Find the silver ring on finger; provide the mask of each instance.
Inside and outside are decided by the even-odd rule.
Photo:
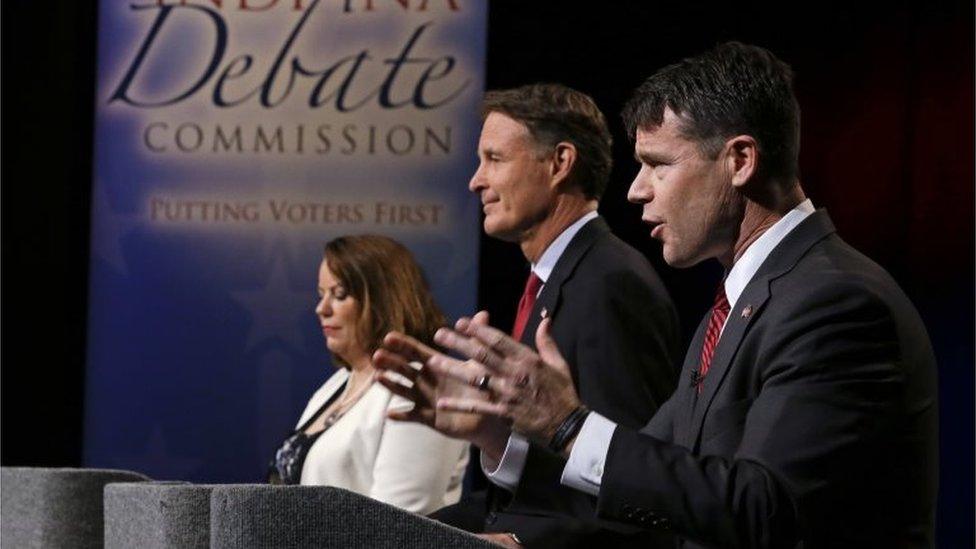
[[[486,392],[490,391],[489,385],[491,378],[491,374],[486,374],[477,378],[475,385],[477,389],[481,391]]]

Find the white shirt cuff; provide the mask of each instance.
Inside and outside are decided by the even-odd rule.
[[[603,470],[610,444],[616,427],[615,423],[595,412],[591,412],[588,416],[576,439],[568,460],[561,477],[561,483],[566,486],[598,497],[602,480]]]
[[[526,463],[530,444],[526,438],[514,433],[509,438],[504,453],[496,468],[492,471],[487,467],[485,454],[481,453],[481,464],[482,470],[490,481],[494,484],[513,493],[518,485]]]

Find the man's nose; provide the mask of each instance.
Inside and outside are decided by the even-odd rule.
[[[650,181],[650,177],[647,176],[642,169],[635,177],[628,190],[627,197],[628,201],[639,204],[650,202],[654,199],[653,187]]]
[[[468,189],[472,192],[478,192],[487,187],[486,186],[482,174],[482,168],[480,164],[479,166],[469,181]]]

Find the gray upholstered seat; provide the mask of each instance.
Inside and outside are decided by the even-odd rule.
[[[134,472],[114,470],[57,468],[3,467],[0,472],[0,538],[4,547],[19,548],[100,548],[103,544],[103,487],[109,483],[147,481],[148,477]]]
[[[210,530],[210,498],[214,485],[198,485],[176,482],[150,482],[146,483],[124,483],[112,484],[105,487],[105,547],[109,549],[122,548],[182,549],[209,548]]]
[[[360,495],[339,488],[301,486],[236,485],[216,487],[211,495],[211,546],[215,549],[238,548],[280,548],[284,549],[311,547],[425,548],[436,547],[469,548],[488,548],[494,546],[467,533]]]

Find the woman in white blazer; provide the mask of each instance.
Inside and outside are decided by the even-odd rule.
[[[318,278],[319,301],[315,309],[334,362],[342,366],[313,394],[294,431],[275,454],[270,473],[270,482],[309,485],[326,485],[344,488],[423,515],[458,501],[468,454],[467,442],[447,438],[426,426],[388,419],[388,412],[409,409],[413,404],[373,381],[372,355],[388,331],[401,331],[429,343],[436,329],[444,324],[444,317],[434,302],[419,267],[406,247],[388,238],[372,235],[341,237],[327,243]]]

